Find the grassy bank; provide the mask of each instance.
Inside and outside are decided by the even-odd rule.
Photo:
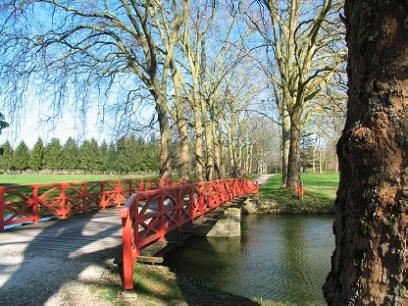
[[[261,174],[253,173],[249,174],[245,174],[243,178],[253,180],[253,179],[257,179]]]
[[[125,175],[74,175],[52,174],[0,174],[0,185],[25,185],[29,184],[50,183],[74,182],[77,181],[97,181],[115,179],[138,178],[142,178],[155,177],[158,175],[137,175],[133,174]]]
[[[296,212],[321,212],[326,213],[332,211],[334,207],[333,203],[335,199],[339,178],[338,173],[330,173],[318,174],[308,173],[302,175],[302,179],[306,193],[303,198],[303,202],[297,194],[293,193],[282,187],[281,179],[281,175],[276,175],[270,178],[260,189],[261,198],[274,200],[278,205],[280,210]]]
[[[94,285],[89,289],[92,295],[91,302],[104,303],[112,305],[226,305],[230,304],[241,305],[258,305],[261,303],[246,298],[232,295],[209,287],[199,279],[191,278],[175,273],[165,266],[159,265],[150,265],[136,264],[133,278],[135,286],[134,290],[128,291],[124,291],[120,282],[117,282],[113,285],[109,283]],[[117,274],[118,270],[114,269],[111,273]],[[113,278],[118,280],[117,275]]]

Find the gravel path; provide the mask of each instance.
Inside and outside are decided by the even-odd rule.
[[[258,181],[259,185],[262,185],[266,183],[266,182],[270,177],[276,175],[274,174],[263,174],[256,179]]]
[[[114,264],[115,259],[121,258],[121,220],[118,216],[118,208],[77,216],[65,220],[44,222],[37,225],[30,225],[0,233],[0,305],[96,305],[113,304],[102,300],[98,297],[97,288],[103,285],[108,285],[120,289],[122,285],[118,266]],[[271,176],[262,174],[257,180],[262,184]],[[130,303],[138,305],[143,304],[140,299]],[[120,291],[124,296],[128,293]]]

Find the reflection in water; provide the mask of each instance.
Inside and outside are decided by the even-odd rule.
[[[184,247],[177,248],[167,256],[167,261],[176,271],[201,278],[214,287],[235,294],[251,297],[260,297],[271,300],[283,302],[324,304],[321,287],[330,268],[330,258],[334,245],[334,237],[331,229],[333,220],[331,216],[266,215],[262,216],[251,215],[243,218],[242,228],[243,236],[237,239],[221,238],[191,238]]]

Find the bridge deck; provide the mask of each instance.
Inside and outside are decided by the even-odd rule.
[[[121,228],[121,220],[119,217],[119,212],[120,208],[112,208],[110,209],[97,211],[72,217],[64,220],[59,220],[43,222],[36,225],[27,225],[4,232],[0,233],[0,259],[2,254],[7,254],[11,252],[18,252],[33,251],[43,249],[47,249],[60,250],[72,257],[82,254],[86,254],[103,251],[110,252],[120,252],[120,248],[122,243]]]

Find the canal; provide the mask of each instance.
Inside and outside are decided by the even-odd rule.
[[[300,304],[325,304],[321,289],[330,267],[330,257],[334,248],[334,237],[332,230],[333,216],[315,215],[251,215],[242,217],[242,236],[238,238],[190,238],[183,247],[177,248],[167,255],[166,261],[176,272],[200,278],[213,287],[234,294],[249,297],[255,297],[276,302],[286,302]]]

